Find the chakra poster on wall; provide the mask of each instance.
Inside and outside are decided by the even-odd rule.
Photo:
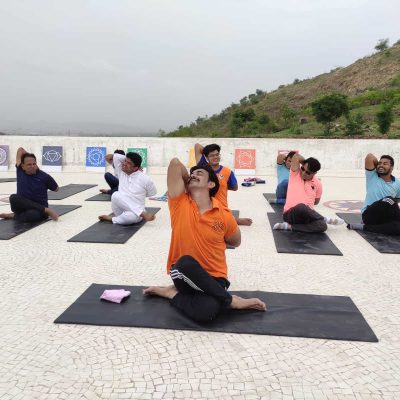
[[[42,170],[50,172],[59,172],[62,170],[63,158],[63,150],[62,146],[43,146],[42,151]]]
[[[86,170],[88,171],[101,172],[105,172],[106,164],[106,147],[86,147]]]
[[[9,158],[9,146],[7,145],[0,145],[0,171],[6,171],[8,170]]]
[[[256,149],[235,149],[235,173],[238,175],[255,175],[256,171]]]
[[[148,164],[148,155],[147,148],[129,148],[128,147],[127,152],[134,152],[138,154],[142,157],[142,162],[141,166],[144,172],[148,171],[147,170]]]

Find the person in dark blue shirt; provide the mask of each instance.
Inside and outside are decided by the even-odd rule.
[[[4,213],[0,214],[0,218],[7,219],[14,219],[23,222],[36,222],[49,217],[54,220],[58,220],[58,216],[55,211],[48,207],[48,201],[47,190],[58,191],[58,186],[55,180],[48,174],[38,168],[35,155],[27,152],[22,147],[18,149],[16,158],[17,180],[17,193],[10,196],[10,204],[12,213]]]
[[[104,173],[104,177],[107,183],[110,187],[110,189],[100,189],[100,192],[106,194],[112,195],[115,191],[118,191],[119,181],[118,172],[115,168],[113,163],[111,160],[111,163],[114,169],[114,175],[109,172]],[[114,151],[114,154],[118,154],[125,155],[125,154],[124,150],[123,150],[118,149]]]

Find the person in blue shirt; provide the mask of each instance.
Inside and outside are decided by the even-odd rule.
[[[361,210],[363,224],[347,224],[348,229],[360,230],[391,235],[400,235],[400,210],[396,200],[400,195],[400,180],[396,179],[392,174],[394,166],[394,159],[389,155],[382,155],[379,161],[373,154],[369,153],[365,159],[366,191],[366,195],[363,208]]]
[[[55,220],[59,218],[55,211],[48,207],[48,198],[47,194],[48,190],[58,191],[58,186],[55,180],[48,174],[38,168],[35,155],[20,147],[17,152],[16,161],[17,183],[17,193],[10,196],[9,200],[12,213],[4,213],[0,214],[0,218],[7,219],[14,219],[21,222],[34,222],[49,218]]]
[[[278,152],[277,159],[277,180],[278,182],[276,190],[276,197],[268,200],[269,204],[279,204],[284,205],[286,201],[287,191],[288,187],[289,175],[292,158],[296,153],[296,151],[291,151],[286,155]]]

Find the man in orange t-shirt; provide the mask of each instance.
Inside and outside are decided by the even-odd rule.
[[[238,189],[238,184],[234,172],[224,166],[220,165],[221,158],[220,153],[221,147],[217,144],[209,144],[204,147],[197,142],[194,147],[195,151],[195,156],[197,165],[208,164],[212,167],[219,180],[219,189],[215,197],[218,200],[226,207],[228,207],[228,190],[237,191]],[[252,219],[235,217],[236,221],[239,225],[252,225]]]
[[[321,166],[318,160],[311,157],[305,160],[300,154],[295,154],[292,158],[290,169],[288,189],[286,200],[283,211],[283,219],[285,222],[275,224],[273,230],[290,230],[308,233],[313,233],[324,232],[327,228],[327,224],[339,225],[344,223],[343,219],[336,217],[325,217],[314,210],[314,206],[319,203],[322,193],[322,185],[319,179],[315,175],[320,170]]]
[[[189,177],[185,166],[175,157],[169,164],[167,180],[168,192],[168,201],[170,212],[172,230],[167,269],[173,281],[173,285],[165,287],[149,287],[143,291],[143,295],[155,295],[170,299],[171,304],[193,320],[204,322],[213,320],[223,308],[266,310],[266,305],[258,298],[246,299],[230,294],[227,290],[229,286],[225,253],[226,244],[236,247],[240,245],[241,239],[240,231],[231,212],[217,200],[213,198],[219,187],[219,181],[212,168],[208,165],[196,166],[191,168]]]

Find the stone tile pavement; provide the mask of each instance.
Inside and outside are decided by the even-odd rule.
[[[343,226],[329,228],[328,234],[343,253],[344,257],[277,254],[265,213],[271,210],[261,193],[274,190],[275,178],[266,175],[267,184],[246,188],[230,194],[230,208],[240,209],[241,215],[254,218],[252,227],[242,227],[242,247],[227,253],[232,290],[259,290],[280,292],[351,296],[378,337],[380,343],[365,343],[267,336],[74,325],[56,325],[52,322],[92,283],[138,285],[169,284],[165,269],[170,233],[167,203],[148,201],[149,205],[162,207],[155,222],[147,224],[124,245],[66,243],[68,239],[96,221],[98,215],[110,211],[110,203],[83,201],[104,186],[101,174],[52,174],[61,185],[71,183],[97,183],[101,185],[56,203],[83,204],[81,208],[62,217],[59,222],[49,222],[8,241],[0,241],[0,277],[1,285],[0,310],[0,399],[215,399],[302,399],[306,400],[345,399],[373,400],[400,399],[400,256],[379,253],[354,232],[350,232]],[[339,176],[323,176],[324,192],[322,201],[345,199],[363,200],[365,181],[361,178],[347,179]],[[15,183],[0,183],[0,198],[14,191]],[[154,175],[161,196],[166,188],[166,175]],[[317,210],[326,216],[334,212],[320,203]],[[2,201],[1,210],[6,212],[8,205]]]

